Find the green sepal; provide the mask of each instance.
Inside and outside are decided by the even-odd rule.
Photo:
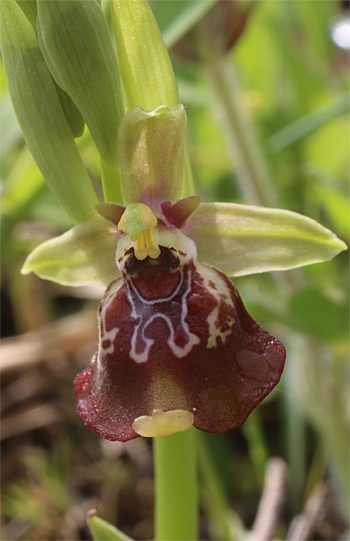
[[[184,140],[187,120],[183,105],[179,104],[176,108],[172,108],[165,106],[159,107],[154,111],[146,112],[139,107],[127,113],[120,124],[118,138],[118,146],[122,183],[122,192],[125,205],[141,202],[152,208],[155,212],[159,211],[161,203],[166,200],[174,202],[181,198],[183,187],[183,156]]]
[[[107,22],[97,1],[64,0],[38,0],[38,18],[40,23],[42,42],[49,58],[50,70],[57,83],[69,95],[80,111],[90,131],[101,157],[101,164],[104,189],[106,199],[120,203],[119,173],[117,155],[117,131],[119,123],[124,114],[117,61],[112,45]]]
[[[116,229],[102,217],[96,217],[73,228],[60,236],[49,240],[41,244],[32,251],[27,258],[21,270],[22,275],[33,272],[42,278],[68,286],[101,285],[106,286],[121,275],[115,263],[116,248],[119,235]]]
[[[90,530],[92,536],[95,541],[132,541],[134,540],[122,532],[117,528],[101,518],[91,513],[90,517],[88,513],[87,520],[87,524]]]
[[[269,271],[285,270],[319,262],[330,260],[340,252],[346,249],[346,244],[330,231],[311,219],[290,211],[229,203],[202,203],[194,213],[183,231],[196,242],[198,259],[203,262],[211,264],[229,276],[239,276]]]
[[[165,45],[152,11],[145,0],[110,0],[112,18],[117,49],[118,63],[127,103],[129,110],[140,106],[145,110],[151,111],[162,105],[173,107],[179,103],[177,84],[167,49]]]
[[[97,199],[66,119],[51,75],[40,50],[34,29],[15,0],[0,1],[1,19],[1,49],[11,98],[27,144],[37,164],[50,187],[73,223],[78,223],[92,218],[95,214],[93,207]]]

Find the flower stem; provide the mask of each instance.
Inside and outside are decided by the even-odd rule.
[[[206,64],[208,73],[217,101],[228,140],[231,144],[230,148],[240,173],[238,177],[242,193],[250,204],[269,206],[274,206],[275,195],[265,161],[260,149],[255,132],[248,115],[248,111],[244,111],[244,104],[237,76],[233,68],[229,63],[226,57],[221,58],[208,59]]]
[[[153,442],[155,469],[155,539],[159,541],[196,541],[198,537],[198,505],[197,482],[197,453],[195,429],[193,427],[188,430],[168,436],[154,438]]]

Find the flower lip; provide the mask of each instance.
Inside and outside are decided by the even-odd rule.
[[[166,247],[160,245],[160,253],[158,257],[154,259],[149,257],[143,260],[140,260],[131,253],[130,254],[124,265],[124,271],[127,275],[134,276],[140,276],[145,273],[157,266],[162,268],[166,272],[173,273],[179,268],[180,264],[180,259],[173,251]]]
[[[259,327],[246,311],[237,291],[228,278],[216,269],[198,262],[196,247],[193,241],[177,229],[158,225],[157,230],[160,252],[157,258],[146,257],[142,262],[135,255],[135,243],[126,233],[119,238],[117,249],[117,264],[123,277],[110,284],[101,303],[99,319],[100,325],[99,349],[90,366],[75,379],[75,391],[78,412],[88,427],[101,437],[113,440],[126,441],[140,436],[158,436],[176,432],[192,425],[207,432],[221,433],[241,425],[252,410],[278,383],[285,361],[285,349],[281,343]]]

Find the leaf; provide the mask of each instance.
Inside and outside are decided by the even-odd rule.
[[[61,89],[57,84],[56,86],[57,92],[60,99],[63,110],[72,132],[74,138],[78,138],[82,136],[85,127],[85,123],[83,118],[80,112],[71,99],[68,94]]]
[[[155,212],[160,210],[160,205],[164,200],[177,201],[182,196],[183,178],[183,152],[185,132],[187,120],[184,108],[181,104],[174,108],[163,106],[153,111],[147,112],[139,108],[133,110],[127,113],[120,125],[118,143],[122,182],[123,197],[126,205],[141,202],[152,208]]]
[[[45,179],[73,223],[77,223],[87,220],[95,215],[93,207],[97,199],[66,119],[50,73],[39,48],[34,29],[14,0],[0,1],[1,16],[1,47],[10,93],[18,119],[28,146]]]
[[[87,516],[87,523],[90,530],[92,536],[95,541],[132,541],[132,539],[115,527],[106,521],[95,515]]]
[[[125,2],[124,0],[111,0],[111,11],[117,50],[118,62],[128,107],[129,110],[140,106],[145,110],[152,111],[161,105],[176,106],[179,102],[176,80],[168,53],[155,19],[150,8],[145,0],[134,0]]]
[[[101,157],[105,193],[107,199],[121,202],[119,184],[117,153],[117,131],[119,123],[124,114],[117,61],[112,45],[107,23],[100,6],[96,1],[67,0],[63,2],[59,0],[38,0],[38,18],[40,22],[42,44],[46,51],[51,72],[57,83],[69,95],[80,111],[90,131]]]
[[[216,267],[229,276],[239,276],[275,270],[284,270],[331,259],[341,251],[348,247],[330,231],[311,219],[290,211],[229,203],[202,203],[192,216],[184,230],[187,235],[195,241],[199,259]]]
[[[349,325],[349,316],[347,302],[338,303],[325,294],[320,288],[313,286],[309,286],[298,291],[291,297],[289,305],[290,317],[290,326],[319,339],[331,341],[342,339],[347,340]]]
[[[347,92],[338,96],[330,103],[309,113],[293,122],[269,138],[267,142],[267,146],[270,151],[276,153],[305,137],[319,128],[335,117],[348,112],[349,106],[348,94]]]
[[[37,9],[36,0],[16,0],[17,3],[35,30],[36,29]]]
[[[44,242],[34,249],[27,258],[21,270],[22,275],[33,272],[42,278],[70,286],[95,285],[107,285],[120,276],[115,260],[116,248],[119,235],[115,228],[104,219],[100,217],[96,217],[71,229],[62,235]]]
[[[203,0],[199,2],[198,0],[169,0],[156,0],[152,2],[152,10],[156,18],[160,30],[163,36],[164,42],[169,49],[194,26],[213,6],[217,0]]]
[[[70,126],[74,138],[78,138],[83,134],[85,123],[83,118],[80,112],[68,94],[62,90],[62,88],[55,82],[58,95],[67,120]],[[38,19],[36,27],[38,42],[46,63],[50,70],[52,75],[54,72],[57,77],[56,82],[59,78],[59,77],[46,50],[42,37],[40,22]]]

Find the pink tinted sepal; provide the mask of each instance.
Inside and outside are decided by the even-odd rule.
[[[138,437],[132,426],[135,419],[146,415],[150,416],[154,410],[185,410],[194,414],[194,426],[206,432],[222,433],[241,425],[252,411],[271,391],[279,381],[285,361],[285,348],[280,342],[265,331],[249,316],[235,287],[219,270],[199,263],[191,256],[191,240],[187,253],[173,246],[161,248],[161,254],[157,260],[147,258],[143,261],[136,260],[131,249],[125,249],[123,257],[119,258],[123,277],[110,284],[100,305],[100,346],[90,366],[76,377],[74,385],[78,413],[88,427],[100,437],[111,440],[125,441]]]

